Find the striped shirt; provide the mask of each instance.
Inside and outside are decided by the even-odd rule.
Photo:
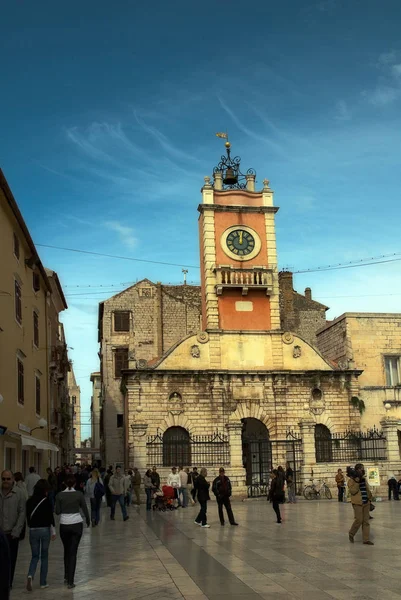
[[[359,483],[360,493],[361,491],[362,500],[363,504],[367,504],[368,502],[368,496],[365,479],[361,479]]]

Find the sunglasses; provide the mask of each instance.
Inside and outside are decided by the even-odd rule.
[[[2,481],[11,481],[11,478],[8,478],[2,477]]]

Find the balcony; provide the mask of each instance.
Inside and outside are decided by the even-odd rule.
[[[261,289],[266,291],[266,295],[270,295],[273,290],[273,269],[270,267],[251,267],[247,269],[241,269],[230,266],[218,265],[215,269],[217,282],[216,285],[216,294],[220,296],[225,288],[234,289],[242,288],[242,295],[246,296],[249,289]]]

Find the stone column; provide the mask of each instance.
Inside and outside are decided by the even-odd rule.
[[[315,422],[311,419],[302,419],[299,424],[301,432],[302,444],[302,455],[301,478],[301,486],[309,484],[312,476],[311,472],[316,464],[315,441],[314,432],[315,434]]]
[[[232,483],[232,490],[233,496],[246,496],[246,473],[243,467],[242,454],[242,423],[239,421],[234,421],[226,424],[228,434],[230,449],[230,466],[228,470],[228,474]]]
[[[387,441],[387,461],[390,463],[395,463],[399,464],[400,460],[400,449],[398,439],[398,431],[399,423],[398,419],[387,417],[383,419],[382,418],[381,422],[382,429]]]

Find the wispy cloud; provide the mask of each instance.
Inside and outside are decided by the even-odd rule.
[[[137,239],[134,234],[134,230],[132,228],[125,225],[117,221],[108,221],[104,223],[106,227],[118,234],[121,241],[125,246],[131,249],[135,247],[137,243]]]
[[[362,91],[363,98],[376,107],[385,107],[392,104],[401,97],[401,58],[399,53],[393,51],[380,54],[375,65],[379,73],[377,84],[372,89]]]
[[[336,109],[335,118],[338,121],[347,121],[351,120],[352,116],[351,112],[345,100],[339,100],[336,105]]]

